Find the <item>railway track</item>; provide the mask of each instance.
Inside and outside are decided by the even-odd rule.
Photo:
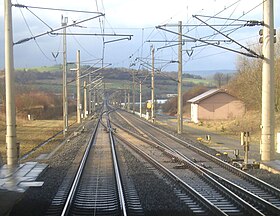
[[[118,162],[114,145],[114,139],[112,133],[109,119],[107,114],[103,123],[101,114],[95,129],[84,153],[84,154],[74,178],[69,178],[66,180],[66,184],[62,185],[53,201],[47,215],[121,215],[126,216],[127,214],[126,203],[123,188],[119,171]],[[103,112],[103,119],[107,112]]]
[[[127,113],[122,113],[125,117],[126,124],[127,124],[140,134],[143,139],[143,134],[159,146],[166,149],[170,152],[172,152],[179,157],[182,162],[189,167],[195,167],[196,170],[214,179],[221,185],[226,187],[239,196],[264,215],[279,215],[280,211],[279,207],[280,195],[279,190],[252,176],[211,155],[193,146],[186,142],[181,140],[176,137],[141,120],[141,121]]]
[[[177,194],[183,202],[183,203],[189,207],[190,213],[192,215],[259,215],[263,215],[251,206],[245,203],[225,188],[222,189],[218,187],[219,183],[210,178],[207,178],[202,174],[190,169],[186,174],[191,181],[186,181],[181,177],[177,175],[175,170],[183,164],[171,153],[167,149],[155,148],[158,150],[152,150],[147,146],[142,144],[143,146],[139,148],[139,141],[137,141],[137,147],[135,144],[128,141],[122,137],[117,135],[118,139],[119,139],[152,164],[161,172],[165,174],[171,181],[177,185]],[[207,195],[200,193],[201,189],[207,191]],[[160,155],[163,151],[165,155]],[[153,156],[149,155],[149,151]]]

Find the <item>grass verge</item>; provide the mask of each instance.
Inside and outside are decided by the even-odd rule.
[[[63,120],[41,120],[29,121],[21,119],[17,119],[17,140],[20,144],[20,157],[30,151],[38,145],[62,130],[63,126]],[[6,131],[4,118],[3,115],[0,119],[0,154],[5,164],[6,160]],[[42,148],[49,148],[53,149],[63,140],[63,135],[58,135],[54,140],[49,143],[51,144]],[[73,124],[75,121],[73,117],[69,121],[69,125]]]

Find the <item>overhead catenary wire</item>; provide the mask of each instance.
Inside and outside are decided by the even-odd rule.
[[[108,64],[104,66],[96,69],[93,71],[89,71],[91,72],[84,73],[79,76],[79,79],[83,78],[89,75],[99,72],[99,71],[108,67],[112,65],[110,64]],[[67,84],[69,84],[76,81],[78,79],[76,78],[72,79],[72,80],[67,82]],[[98,76],[100,75],[99,73]]]
[[[52,62],[53,62],[53,60],[47,56],[40,46],[36,40],[35,38],[34,41],[36,45],[45,58]],[[20,7],[20,12],[25,23],[28,29],[30,34],[31,34],[32,37],[34,37],[34,36],[28,23]]]
[[[213,27],[213,26],[208,24],[201,19],[199,18],[195,15],[193,16],[196,18],[207,25],[212,29],[215,31],[216,31],[233,42],[234,43],[238,45],[242,48],[246,50],[250,53],[256,56],[258,56],[258,54],[252,50],[246,47],[237,41],[231,38],[227,35]]]
[[[102,36],[102,59],[101,57],[102,61],[102,66],[103,68],[103,64],[105,55],[105,38],[106,37]],[[104,32],[105,26],[104,21],[99,18],[100,33],[104,35],[105,31]],[[98,2],[98,0],[95,0],[96,6],[97,11],[99,11]],[[103,6],[104,8],[104,5]]]
[[[21,44],[26,42],[32,39],[34,39],[50,34],[55,32],[56,31],[62,30],[62,29],[77,25],[78,24],[91,20],[97,18],[101,16],[104,16],[104,14],[99,14],[99,15],[78,21],[72,24],[67,25],[60,27],[54,29],[37,35],[27,38],[20,40],[14,43],[14,45]]]
[[[230,17],[232,17],[238,6],[239,2],[240,3],[239,1],[236,5],[236,6],[232,12],[231,12],[230,16],[224,19],[225,21],[219,31],[221,31],[221,32],[225,29],[230,26],[232,27],[234,24],[234,22],[233,22],[230,24],[226,24],[226,23],[233,18]],[[207,38],[214,38],[220,33],[216,31],[217,33],[218,34],[213,34],[211,37],[211,35],[208,37],[204,37]],[[238,26],[238,23],[237,26],[233,31],[232,29],[231,33],[242,27],[243,26]],[[215,19],[215,21],[217,16],[216,16],[212,18]],[[214,28],[214,25],[210,25],[213,26]],[[201,53],[203,49],[204,50],[203,48],[201,51]],[[227,35],[229,35],[228,33]]]
[[[229,20],[233,21],[229,24],[228,23],[227,28],[230,24],[231,25],[236,22],[245,22],[244,26],[261,25],[262,25],[262,22],[253,20],[248,20],[240,19],[249,13],[254,10],[262,4],[263,3],[258,4],[248,11],[247,12],[243,12],[243,14],[237,18],[233,19],[232,17],[231,19],[232,13],[229,18],[224,18],[215,16],[211,16],[199,15],[199,16],[208,18],[223,19]],[[240,28],[236,28],[224,30],[223,33],[227,33],[227,35],[229,35],[241,28],[243,27],[243,24]],[[203,39],[218,35],[220,33],[216,32],[214,34],[202,37],[201,39]],[[202,48],[195,56],[196,56],[204,50],[206,48]]]
[[[162,35],[166,40],[167,38],[166,34],[163,33],[165,32],[159,31],[158,31],[159,34],[163,34]],[[173,48],[172,46],[172,54],[173,52],[175,56],[177,53]],[[158,51],[160,50],[156,50],[155,56],[156,55],[158,55]],[[151,36],[153,32],[152,33],[146,38],[150,38],[150,36]],[[137,50],[136,50],[134,54],[137,53]],[[143,43],[140,45],[143,46]],[[236,2],[241,1],[239,0]],[[228,6],[227,8],[229,8]]]
[[[147,35],[152,31],[146,31],[146,29],[151,27],[146,27],[144,28],[136,28],[137,29],[139,29],[143,32],[141,33],[145,32],[142,37],[141,45],[139,44],[140,45],[140,49],[135,52],[134,56],[138,55],[141,56],[145,55],[146,49],[147,51],[148,43],[142,39],[147,37]],[[156,49],[155,56],[158,57],[168,56],[166,57],[169,58],[176,59],[177,51],[169,49],[170,50],[164,51],[157,51]],[[156,38],[156,37],[161,35],[165,35],[165,37],[165,38],[170,38],[168,34],[169,33],[166,34],[166,32],[158,30],[159,31],[153,29],[154,31],[151,35],[150,39]],[[105,13],[103,1],[99,0],[101,1],[96,0],[97,7],[97,11],[101,9]],[[226,24],[230,24],[228,22],[237,20],[238,19],[230,18],[222,18],[220,14],[215,17],[220,18],[221,21],[226,20],[227,20]],[[230,34],[239,29],[232,28],[231,30],[227,29],[226,29],[221,32],[226,32],[226,34]],[[231,10],[231,11],[226,11],[227,14],[231,14],[232,9],[236,7],[234,6],[230,9],[228,5],[227,4],[224,8],[226,10]],[[107,18],[109,17],[104,17],[104,21],[106,24],[105,33],[107,28],[108,32],[110,28],[108,28],[110,24],[107,24]],[[127,63],[133,59],[129,59],[125,58],[127,59],[120,64],[122,64],[125,62],[126,65]],[[239,20],[236,22],[243,21],[247,21],[244,18]],[[189,45],[186,45],[186,49],[189,49],[191,45],[187,44]],[[35,9],[30,8],[30,10],[37,12]],[[231,26],[237,26],[239,25],[235,23]],[[196,50],[201,52],[202,48],[201,48],[200,48]],[[195,55],[199,52],[194,51],[194,55]],[[172,22],[173,18],[171,19],[167,22]],[[185,30],[189,31],[191,27],[187,30],[188,26]],[[230,46],[232,45],[225,44],[225,46]],[[127,29],[135,29],[135,28],[126,28]],[[194,43],[199,45],[199,42]],[[95,10],[95,6],[94,8],[89,8]],[[205,36],[203,35],[198,35],[203,37]],[[113,28],[116,29],[122,29],[120,28]],[[240,1],[236,1],[234,3],[238,2]],[[230,4],[232,4],[232,0]],[[102,5],[100,4],[102,1]],[[78,41],[82,42],[81,40]],[[133,53],[133,49],[132,52],[130,53]],[[203,24],[200,25],[203,26]],[[78,38],[79,39],[77,36],[76,39]],[[186,54],[185,57],[187,57]],[[103,5],[103,10],[102,8]],[[205,17],[206,19],[206,14]],[[188,18],[190,17],[189,15]],[[194,46],[197,47],[199,46]],[[100,48],[99,51],[101,50]]]
[[[227,20],[241,22],[247,22],[248,20],[243,19],[245,20],[238,18],[228,18],[215,16],[211,16],[199,14],[200,15],[196,15],[198,16],[208,18],[213,18],[218,19],[225,20],[229,21]]]
[[[228,29],[222,31],[222,32],[226,32],[229,34],[230,34],[244,26],[251,26],[258,25],[262,25],[262,22],[253,20],[249,20],[241,19],[244,15],[249,13],[251,11],[258,7],[260,4],[257,5],[245,13],[237,19],[233,19],[230,17],[234,14],[232,12],[229,18],[224,18],[218,17],[219,19],[223,19],[227,21],[229,20],[233,21],[231,23],[224,25],[226,26],[220,29],[226,29],[224,28],[231,26],[229,25],[236,26],[237,26],[236,28]],[[250,51],[248,52],[254,54],[252,55],[251,55],[247,53],[237,51],[237,53],[252,57],[257,57],[262,58],[262,55],[257,54],[252,50],[248,48]],[[206,43],[207,45],[211,45],[223,48],[224,49],[231,51],[236,52],[236,50],[229,48],[221,46],[218,44],[210,44]],[[240,22],[244,22],[239,28],[238,25],[238,24],[233,23],[238,21]],[[209,20],[213,18],[215,18],[215,16],[204,16]],[[204,36],[203,38],[208,38],[214,35],[219,35],[215,33],[215,34],[208,36]],[[205,25],[205,24],[201,22],[201,24],[197,26],[197,27]],[[201,39],[203,37],[199,38],[194,42],[200,42],[199,39]],[[195,45],[193,48],[201,46],[202,45]],[[200,52],[206,48],[204,46],[204,48],[200,50]],[[234,3],[238,3],[240,1],[238,1]],[[230,8],[228,7],[224,8],[226,9]],[[244,47],[246,47],[242,45],[242,49]],[[220,11],[219,13],[216,14],[220,14]],[[203,42],[202,42],[202,43],[206,44]],[[188,32],[190,31],[189,29]]]
[[[146,41],[145,39],[144,42],[142,42],[140,46],[136,49],[136,51],[131,54],[128,58],[128,59],[132,59],[130,58],[134,57],[134,55],[140,51],[142,48],[144,43],[145,45]],[[147,37],[147,39],[154,33],[155,29],[153,26],[151,33],[150,31],[150,33]],[[144,29],[146,29],[145,27]]]
[[[223,54],[228,52],[226,51],[220,51],[222,52],[217,52],[209,54],[202,56],[199,57],[193,56],[189,59],[187,60],[189,61],[184,60],[185,63],[190,61],[194,61],[203,59],[217,55]],[[251,36],[253,37],[248,37],[240,39],[239,41],[242,41],[258,37],[256,36]],[[252,43],[254,44],[249,44],[249,46],[255,45],[260,43]]]
[[[178,80],[173,78],[173,77],[167,75],[162,73],[162,69],[165,67],[160,67],[162,68],[155,68],[155,72],[161,76],[165,77],[176,82],[178,82]],[[147,69],[150,70],[152,69],[152,65],[147,62],[146,62],[139,58],[136,59],[139,60],[141,63],[142,61],[142,66]],[[175,62],[171,62],[169,63],[173,63]]]
[[[89,11],[79,10],[70,9],[54,8],[45,7],[33,6],[29,6],[21,4],[12,4],[12,6],[22,8],[31,8],[35,9],[48,10],[60,11],[69,12],[86,13],[93,14],[100,14],[100,12]]]
[[[50,26],[38,16],[28,8],[25,8],[33,15],[46,26],[51,30],[53,30],[51,26]]]
[[[218,45],[219,44],[213,44],[203,40],[199,39],[189,36],[183,34],[182,36],[187,38],[192,39],[196,42],[196,41],[200,42],[213,46],[217,47],[230,51],[244,55],[250,57],[258,58],[262,58],[262,56],[257,54],[251,53],[246,53],[241,51],[235,50],[231,48],[226,47]],[[178,33],[167,29],[162,28],[159,26],[158,28],[174,34],[177,34],[178,36]]]
[[[213,16],[208,16],[208,20],[209,20],[220,14],[224,11],[227,10],[233,6],[240,2],[240,0],[239,0],[237,1],[236,1],[232,4],[230,6],[226,7],[222,10],[217,13]],[[234,28],[230,30],[226,30],[230,33],[231,33],[237,30],[242,27],[239,27],[238,24],[231,24],[234,23],[234,21],[235,21],[239,19],[224,18],[222,19],[224,19],[233,21],[230,25],[229,23],[227,26],[233,25],[231,26],[238,26],[236,27],[238,28]],[[192,31],[198,27],[202,26],[203,24],[201,23],[200,25],[196,25],[194,28],[190,29],[188,29],[188,33]],[[239,20],[240,21],[246,21],[247,23],[247,20],[240,20],[240,17]],[[172,49],[173,51],[174,53],[174,49]],[[247,55],[246,53],[243,54]],[[254,7],[255,8],[258,6]],[[250,10],[251,11],[254,9]],[[232,16],[233,12],[231,15]],[[205,38],[207,38],[206,36]],[[217,44],[216,46],[218,46]],[[225,49],[227,49],[226,47]],[[231,50],[230,48],[229,50]]]
[[[93,59],[83,60],[79,62],[81,63],[86,63],[96,61],[101,61],[101,59],[99,58],[95,58],[97,59]]]
[[[166,32],[165,32],[158,30],[160,33],[161,34],[163,34],[165,39],[167,40],[167,37]],[[177,51],[175,50],[173,46],[171,46],[172,52],[172,54],[177,55]],[[185,23],[190,23],[191,20],[193,20],[193,17],[189,17],[191,18],[187,19],[187,22]],[[177,40],[177,37],[175,36],[171,39],[173,40]],[[157,49],[155,55],[158,55],[158,51],[162,49]],[[170,43],[171,42],[166,42],[165,44],[167,47]],[[187,15],[188,13],[188,6],[187,8]],[[183,26],[184,29],[186,26]],[[188,17],[188,15],[186,16]],[[166,23],[165,21],[164,23]],[[173,60],[173,57],[172,58]]]
[[[101,59],[98,60],[98,61],[89,67],[85,70],[81,71],[81,75],[82,74],[86,72],[98,64],[103,60]]]
[[[252,20],[245,20],[239,19],[245,16],[247,14],[261,5],[263,3],[261,3],[255,6],[251,9],[245,13],[244,13],[239,17],[235,19],[228,18],[216,17],[216,16],[212,18],[218,19],[222,19],[231,20],[232,22],[226,25],[225,24],[225,28],[229,26],[231,26],[234,24],[232,23],[239,22],[245,22],[242,27],[245,26],[250,26],[263,25],[263,22],[262,21]],[[228,35],[239,29],[240,28],[237,28],[231,32],[226,35]],[[197,15],[195,16],[207,17],[209,16],[201,15]],[[212,26],[214,26],[213,24]]]
[[[86,52],[86,53],[92,57],[97,58],[96,56],[95,56],[86,49],[79,41],[74,34],[70,35],[72,36],[76,43],[80,46],[82,50]],[[69,28],[69,32],[72,33],[70,29]]]
[[[145,37],[142,38],[142,42],[140,46],[131,54],[129,56],[127,60],[127,58],[121,61],[126,61],[126,60],[130,61],[136,54],[140,52],[141,53],[140,56],[143,57],[143,48],[145,44],[146,44],[148,39],[154,34],[155,30],[158,30],[153,26],[154,27],[147,26],[149,27],[145,26],[147,27],[135,28],[127,28],[130,29],[141,29],[143,35],[144,30],[151,29],[153,30],[148,34],[148,35],[145,40],[143,38]],[[172,20],[173,15],[172,17],[163,22],[164,23],[165,23],[169,20]],[[157,34],[163,34],[162,31],[157,31]],[[155,55],[157,54],[156,52]]]

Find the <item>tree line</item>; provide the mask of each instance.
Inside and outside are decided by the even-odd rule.
[[[239,56],[237,60],[237,67],[238,71],[226,87],[230,93],[234,95],[243,101],[246,105],[247,109],[257,110],[261,110],[262,86],[262,59],[248,58],[249,57]],[[280,37],[278,32],[278,37],[275,46],[274,58],[275,62],[274,69],[275,75],[274,79],[275,87],[275,110],[277,113],[280,109]],[[258,45],[251,48],[256,51],[260,51],[262,46]]]

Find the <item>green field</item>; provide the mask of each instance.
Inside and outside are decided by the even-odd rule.
[[[214,81],[209,79],[198,79],[188,78],[184,78],[183,81],[183,83],[190,83],[190,82],[195,84],[199,85],[199,84],[207,86],[212,86],[214,85]]]
[[[62,71],[62,65],[54,65],[52,66],[42,66],[38,67],[24,68],[18,68],[15,70],[31,70],[35,72],[35,71],[40,72],[49,72]]]
[[[127,72],[120,69],[110,68],[105,71],[102,75],[104,76],[105,86],[106,89],[132,89],[132,78]],[[55,73],[52,75],[46,75],[47,79],[34,80],[33,82],[25,83],[23,85],[30,88],[34,90],[47,91],[47,92],[60,93],[62,90],[62,73]],[[171,79],[167,79],[168,74],[163,77],[156,74],[155,79],[155,93],[160,97],[164,97],[165,94],[176,93],[177,91],[177,82]],[[190,88],[196,85],[203,85],[209,87],[215,86],[215,82],[211,79],[201,79],[187,78],[183,78],[183,91],[186,91]],[[52,66],[46,66],[36,67],[30,68],[25,70],[36,73],[37,72],[58,72],[62,70],[61,65],[56,65]],[[151,83],[150,78],[147,78],[142,86],[143,95],[149,95]],[[76,83],[74,82],[70,84],[68,89],[69,93],[75,93]],[[71,79],[75,79],[75,74],[69,71],[68,74],[68,82]],[[139,89],[139,84],[136,80],[136,92],[138,95]]]

